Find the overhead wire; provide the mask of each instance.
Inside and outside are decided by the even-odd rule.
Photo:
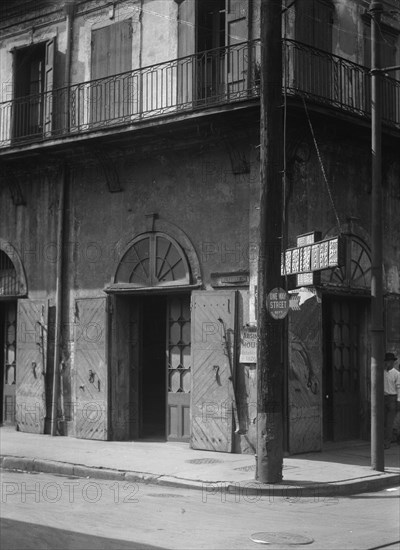
[[[328,194],[334,214],[336,221],[339,234],[341,234],[341,226],[338,214],[333,197],[332,193],[326,173],[326,171],[322,159],[319,147],[316,139],[314,130],[309,114],[304,96],[302,95],[302,99],[307,119],[316,151],[318,159],[323,176],[324,182],[325,182]]]

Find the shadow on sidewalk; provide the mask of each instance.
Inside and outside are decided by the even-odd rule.
[[[0,540],[2,548],[6,548],[9,550],[36,550],[39,548],[50,548],[54,550],[135,550],[165,550],[164,547],[150,545],[140,542],[128,541],[79,533],[73,531],[35,524],[9,519],[1,519],[1,535]]]
[[[334,442],[324,442],[322,451],[293,455],[288,456],[289,464],[291,459],[300,460],[309,460],[321,462],[326,462],[360,466],[371,466],[371,442],[362,440],[350,440],[352,441]],[[385,468],[400,468],[400,444],[392,443],[391,448],[384,451],[384,460]]]

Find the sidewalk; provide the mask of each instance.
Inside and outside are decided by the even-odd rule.
[[[194,450],[186,443],[140,441],[126,442],[84,440],[70,437],[55,437],[18,432],[14,428],[2,427],[0,431],[0,466],[4,469],[14,469],[101,479],[154,483],[212,491],[245,491],[246,495],[267,494],[290,497],[323,496],[335,496],[362,493],[400,485],[400,446],[395,444],[385,452],[385,473],[371,470],[370,442],[353,441],[327,445],[322,453],[310,453],[284,457],[283,482],[272,485],[261,484],[255,481],[255,456]]]

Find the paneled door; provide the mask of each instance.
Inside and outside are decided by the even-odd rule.
[[[39,433],[44,433],[46,410],[47,335],[47,325],[48,309],[46,300],[19,299],[18,304],[18,320],[16,366],[16,419],[19,430],[24,432]]]
[[[190,435],[190,397],[191,375],[191,330],[190,297],[185,295],[168,298],[167,309],[167,383],[168,388],[167,401],[167,439],[177,441],[189,441]]]
[[[1,303],[0,317],[1,329],[0,339],[1,343],[1,355],[2,397],[2,409],[1,422],[4,424],[15,424],[15,399],[16,377],[16,331],[17,327],[16,318],[16,301]]]
[[[78,299],[75,302],[74,342],[75,346],[74,374],[75,378],[76,405],[75,434],[77,438],[89,439],[108,440],[108,356],[106,312],[106,297]]]
[[[235,368],[236,322],[236,291],[228,290],[224,291],[194,291],[192,295],[192,357],[193,361],[192,376],[192,421],[191,444],[192,448],[228,452],[232,452],[233,432],[233,407],[236,406],[232,398],[232,385],[234,381]]]
[[[336,298],[328,303],[328,320],[326,348],[327,368],[325,374],[325,416],[325,437],[334,441],[356,439],[360,437],[360,359],[361,355],[359,343],[360,339],[360,307],[355,300]]]

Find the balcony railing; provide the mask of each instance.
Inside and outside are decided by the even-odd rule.
[[[17,98],[0,104],[0,147],[8,147],[45,140],[55,139],[112,127],[132,125],[148,119],[198,110],[259,98],[259,74],[260,44],[258,40],[229,47],[207,51],[166,62],[96,80],[88,81],[40,94]],[[291,40],[286,40],[283,47],[284,70],[283,85],[289,95],[306,97],[310,101],[367,118],[370,114],[370,77],[368,69],[339,57]],[[383,78],[382,109],[384,123],[400,129],[400,82],[390,78]]]
[[[284,50],[286,73],[284,77],[288,93],[298,95],[309,98],[312,102],[332,107],[364,117],[369,119],[371,112],[371,83],[369,69],[340,57],[292,40],[286,40],[286,46]],[[382,119],[385,124],[400,128],[400,81],[385,76],[382,80]]]

